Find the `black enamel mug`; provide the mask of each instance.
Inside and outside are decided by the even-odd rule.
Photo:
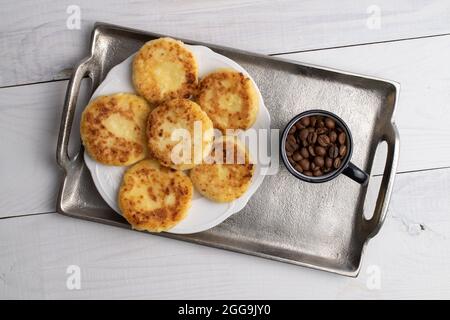
[[[341,173],[362,185],[366,185],[369,179],[369,175],[350,162],[353,150],[353,139],[350,130],[344,121],[336,115],[328,111],[322,110],[308,110],[292,118],[286,126],[281,136],[280,151],[282,159],[289,172],[299,179],[311,183],[321,183],[329,181],[340,175]],[[289,161],[286,152],[286,140],[290,130],[298,121],[307,116],[321,116],[328,117],[334,120],[339,127],[345,132],[347,141],[347,154],[342,160],[340,167],[323,175],[315,177],[313,176],[308,176],[296,170]]]

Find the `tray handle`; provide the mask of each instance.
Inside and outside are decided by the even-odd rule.
[[[387,142],[387,153],[386,162],[383,174],[383,176],[374,211],[374,213],[371,219],[366,221],[369,225],[369,233],[368,237],[371,238],[375,236],[379,231],[385,219],[394,182],[398,160],[399,152],[399,138],[398,131],[395,124],[391,123],[386,127],[388,128],[380,140]]]
[[[60,167],[67,171],[70,166],[71,162],[68,152],[68,147],[71,130],[81,83],[82,79],[87,75],[92,79],[91,64],[91,57],[87,57],[78,64],[68,84],[62,115],[62,117],[58,139],[56,159]]]

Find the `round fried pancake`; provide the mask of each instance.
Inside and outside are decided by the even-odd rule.
[[[189,98],[194,92],[197,86],[198,78],[198,67],[194,56],[191,51],[186,48],[182,42],[169,38],[161,38],[147,42],[139,51],[134,58],[132,68],[132,78],[134,86],[137,92],[151,103],[156,105],[166,100],[176,98]]]
[[[193,193],[193,186],[188,176],[181,171],[177,171],[169,168],[162,167],[157,161],[153,160],[145,159],[134,165],[125,172],[119,192],[119,206],[123,215],[133,228],[139,230],[144,230],[152,232],[159,232],[167,230],[171,228],[185,218],[190,207]]]
[[[250,161],[250,157],[244,146],[242,146],[236,138],[229,137],[224,139],[219,139],[214,142],[214,146],[209,163],[202,164],[195,167],[190,171],[190,177],[196,189],[204,196],[209,199],[219,202],[230,202],[242,196],[247,190],[250,185],[254,170],[254,166]]]
[[[148,119],[147,128],[148,145],[150,153],[154,158],[160,161],[162,165],[181,170],[190,169],[201,162],[210,153],[214,134],[213,129],[213,124],[204,111],[195,102],[185,99],[175,99],[166,102],[154,109],[150,114]]]
[[[224,131],[227,129],[241,129],[245,130],[251,127],[255,121],[258,111],[259,103],[256,91],[250,79],[239,72],[229,69],[220,69],[208,75],[201,80],[197,95],[197,100],[200,105],[206,112],[213,122],[214,127]]]
[[[145,158],[147,153],[146,138],[146,121],[151,110],[151,108],[145,99],[129,93],[119,93],[106,96],[101,96],[90,102],[82,113],[80,131],[83,143],[89,155],[95,160],[101,163],[108,165],[127,166]]]

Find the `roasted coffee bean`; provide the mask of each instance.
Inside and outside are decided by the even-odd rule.
[[[306,128],[305,128],[301,129],[301,130],[299,134],[299,137],[302,141],[307,139],[309,132],[310,131]]]
[[[347,149],[346,145],[341,145],[339,148],[339,153],[340,157],[344,157],[347,153]]]
[[[325,159],[325,167],[329,169],[330,168],[332,167],[333,163],[333,162],[332,158],[328,157]]]
[[[312,170],[315,171],[323,169],[322,168],[316,165],[314,169]]]
[[[296,151],[294,150],[295,148],[296,142],[294,142],[287,140],[286,143],[286,145],[290,146],[292,150],[292,151]]]
[[[291,152],[295,151],[292,147],[288,142],[286,142],[285,147],[286,151]]]
[[[319,156],[316,156],[314,159],[314,164],[315,162],[316,166],[321,167],[323,167],[325,162],[323,157]]]
[[[316,177],[324,175],[323,174],[323,173],[320,169],[315,171],[314,170],[313,175]]]
[[[309,146],[308,149],[308,151],[311,157],[312,155],[312,157],[316,156],[315,151],[313,146]]]
[[[325,122],[325,126],[330,129],[334,129],[335,127],[335,122],[334,120],[330,118],[326,118]]]
[[[317,138],[317,142],[318,142],[320,146],[325,147],[326,147],[330,144],[330,140],[328,136],[323,134],[321,135]]]
[[[297,151],[292,155],[292,159],[295,161],[299,161],[303,159],[303,158],[299,152]]]
[[[343,145],[345,143],[346,139],[346,137],[345,132],[341,132],[338,137],[338,140],[341,145]]]
[[[289,129],[289,134],[292,135],[296,132],[296,126],[294,126],[296,125],[292,126],[290,130]]]
[[[333,166],[336,170],[337,169],[340,167],[341,163],[341,162],[340,158],[336,158],[333,162]]]
[[[313,127],[315,127],[317,122],[317,118],[314,116],[313,115],[310,119],[310,125]]]
[[[286,151],[294,152],[295,151],[290,142],[288,141],[286,141]]]
[[[309,153],[307,148],[306,147],[302,147],[304,148],[301,148],[300,153],[303,158],[307,158],[309,157]]]
[[[295,166],[297,164],[293,159],[292,157],[288,157],[288,161],[292,164],[291,165]]]
[[[316,133],[319,135],[323,134],[328,132],[328,129],[324,127],[316,129]]]
[[[335,143],[337,139],[337,133],[335,131],[331,131],[329,134],[330,141],[331,143]]]
[[[300,164],[305,171],[309,170],[310,168],[310,162],[309,160],[304,158],[305,159],[300,160],[299,164]]]
[[[331,145],[328,150],[328,156],[333,159],[337,157],[339,153],[339,149],[338,148],[336,145]]]
[[[308,145],[308,144],[307,140],[302,140],[302,143],[301,143],[303,147],[307,147]]]
[[[324,128],[325,126],[325,124],[323,120],[318,120],[316,126],[318,128]]]
[[[291,146],[292,147],[292,151],[294,151],[298,149],[298,145],[297,142],[288,142]]]
[[[287,141],[292,144],[295,143],[296,143],[296,137],[295,139],[294,135],[290,134],[287,136]]]
[[[303,174],[307,176],[312,176],[313,175],[311,171],[304,171]]]
[[[301,173],[303,172],[303,168],[298,164],[297,163],[294,167],[295,170]]]
[[[315,144],[317,140],[317,133],[313,132],[310,132],[308,135],[308,143],[311,144]]]
[[[304,126],[299,122],[298,121],[295,125],[296,129],[300,130],[304,128],[306,126]]]
[[[293,152],[287,151],[286,150],[286,154],[289,158],[290,157],[293,155]]]
[[[289,138],[288,143],[290,143],[293,147],[298,146],[297,140],[294,136],[294,139],[290,139]]]
[[[310,165],[310,169],[314,171],[315,171],[316,167],[318,168],[313,161]]]
[[[319,156],[324,156],[326,153],[326,148],[325,148],[321,146],[316,146],[314,150],[315,150],[315,154]]]
[[[307,117],[303,117],[301,120],[300,118],[300,122],[303,126],[308,127],[310,124],[310,117],[306,116]]]

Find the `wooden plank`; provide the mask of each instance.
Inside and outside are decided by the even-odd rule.
[[[69,218],[54,214],[5,219],[0,221],[0,298],[149,298],[194,299],[198,298],[221,299],[291,299],[314,298],[332,299],[355,298],[361,299],[376,298],[450,298],[450,275],[447,268],[450,263],[449,211],[450,207],[450,169],[398,175],[387,220],[379,235],[368,244],[360,275],[356,280],[286,264],[191,244]],[[66,286],[67,277],[66,270],[71,265],[79,266],[81,271],[81,290],[68,290]]]
[[[20,214],[54,211],[59,172],[56,163],[56,148],[57,134],[67,81],[37,85],[1,89],[0,94],[2,102],[0,108],[1,112],[0,123],[2,157],[0,157],[0,168],[2,179],[0,186],[0,216],[6,216]]]
[[[0,89],[0,145],[2,152],[0,159],[0,174],[2,178],[0,184],[0,217],[46,212],[53,212],[56,207],[56,197],[60,182],[60,170],[56,162],[56,147],[67,81],[59,81],[49,83]],[[70,151],[79,150],[79,115],[75,121],[70,147]],[[88,80],[82,84],[82,92],[87,92]],[[81,95],[79,103],[86,104],[86,95]],[[78,109],[80,115],[81,108]]]
[[[248,0],[188,1],[179,0],[169,1],[157,1],[140,0],[130,3],[102,0],[95,1],[85,0],[76,1],[76,6],[70,1],[41,1],[38,6],[33,0],[3,1],[0,16],[0,49],[2,56],[0,63],[0,86],[5,86],[57,79],[67,78],[72,67],[88,53],[89,35],[96,20],[234,47],[262,53],[275,53],[331,47],[438,34],[449,33],[450,3],[443,1],[378,0],[375,4],[372,0],[356,1],[352,0],[336,1],[274,1]],[[77,26],[75,19],[79,12],[81,20],[80,29],[69,29]]]
[[[443,147],[450,138],[450,130],[446,124],[450,122],[450,115],[446,110],[450,95],[447,87],[450,65],[446,54],[450,49],[450,36],[384,44],[315,52],[299,55],[292,55],[287,57],[317,63],[326,64],[345,69],[399,80],[402,85],[399,107],[397,111],[396,118],[401,137],[400,172],[450,166],[450,153]],[[59,186],[59,171],[55,162],[55,152],[61,112],[67,81],[0,89],[0,109],[2,113],[0,120],[0,140],[2,151],[0,162],[0,170],[2,178],[0,185],[0,217],[54,211],[57,191]],[[377,174],[382,173],[382,166],[376,166],[373,172]],[[79,143],[78,136],[74,136],[72,143]],[[78,125],[74,124],[74,133],[78,134]]]
[[[450,166],[450,154],[449,149],[444,147],[450,139],[450,131],[447,123],[450,123],[449,103],[450,99],[450,91],[448,90],[450,62],[447,56],[450,49],[450,36],[423,39],[370,45],[284,55],[283,58],[340,69],[393,80],[399,82],[401,86],[398,107],[396,111],[395,119],[400,135],[400,161],[398,169],[401,172]],[[378,173],[381,168],[375,169]]]

